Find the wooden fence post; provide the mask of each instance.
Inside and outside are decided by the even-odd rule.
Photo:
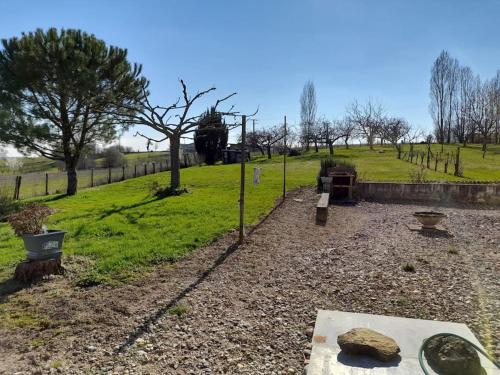
[[[444,173],[448,173],[449,156],[449,153],[447,153],[446,156],[444,167]]]
[[[108,184],[112,183],[111,182],[111,167],[109,167],[108,170]]]
[[[125,179],[125,167],[123,164],[122,169],[122,181],[126,180]]]
[[[137,166],[135,163],[134,168],[134,178],[138,177],[137,176]]]
[[[145,163],[144,166],[144,174],[146,177],[147,173],[147,163]]]
[[[162,163],[163,162],[159,161],[159,172],[163,171],[162,170]]]
[[[245,201],[244,203],[245,193],[245,170],[246,154],[245,156],[246,148],[246,117],[244,114],[242,117],[241,148],[241,158],[240,173],[241,171],[240,180],[240,195],[239,204],[240,208],[239,229],[239,244],[242,245],[245,234],[244,229],[244,207]]]
[[[154,175],[156,172],[156,163],[154,162],[152,162],[153,172]]]
[[[460,166],[460,147],[457,147],[457,151],[455,159],[454,170],[454,175],[456,176],[460,176],[460,170],[459,172]]]
[[[283,201],[285,201],[286,195],[286,166],[287,146],[287,120],[285,115],[284,118],[284,149],[283,156],[284,154],[283,161],[283,191],[282,193],[283,197]],[[253,120],[253,124],[255,125],[255,120]]]
[[[435,166],[434,170],[437,171],[438,164],[439,154],[440,153],[436,153],[435,160]]]
[[[16,176],[15,188],[14,197],[15,200],[19,200],[20,192],[21,183],[22,179],[22,176]]]
[[[15,200],[17,199],[17,195],[18,183],[18,177],[20,176],[16,176],[15,181],[14,191],[13,198]]]
[[[94,168],[91,168],[91,187],[94,187]]]
[[[48,188],[49,176],[47,172],[45,175],[45,195],[49,195],[49,190]]]

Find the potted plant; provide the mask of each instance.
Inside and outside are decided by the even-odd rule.
[[[38,260],[55,259],[60,257],[62,252],[62,246],[65,232],[60,230],[47,230],[45,224],[47,219],[53,212],[52,208],[36,203],[32,203],[27,205],[20,211],[9,216],[8,221],[13,228],[16,234],[23,239],[27,253],[28,260]]]

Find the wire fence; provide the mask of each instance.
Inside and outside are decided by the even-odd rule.
[[[64,172],[38,172],[15,175],[0,175],[0,189],[3,194],[8,194],[17,199],[22,199],[53,194],[65,193],[67,188],[67,174]],[[96,168],[77,170],[78,181],[78,189],[88,188],[101,185],[113,183],[129,179],[157,173],[170,170],[170,158],[167,157],[163,160],[142,162],[135,164],[129,163],[120,167],[110,168]],[[185,153],[180,157],[181,168],[187,167],[199,164],[199,160],[196,153]]]

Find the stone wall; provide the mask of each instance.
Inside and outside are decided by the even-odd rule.
[[[500,184],[476,184],[454,183],[425,183],[421,184],[413,183],[396,183],[374,182],[361,182],[356,184],[355,193],[357,198],[372,200],[414,201],[429,202],[438,202],[444,204],[471,203],[476,203],[500,206]]]

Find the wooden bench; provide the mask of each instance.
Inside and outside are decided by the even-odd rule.
[[[316,222],[322,224],[326,223],[328,217],[329,193],[322,193],[316,207]]]

